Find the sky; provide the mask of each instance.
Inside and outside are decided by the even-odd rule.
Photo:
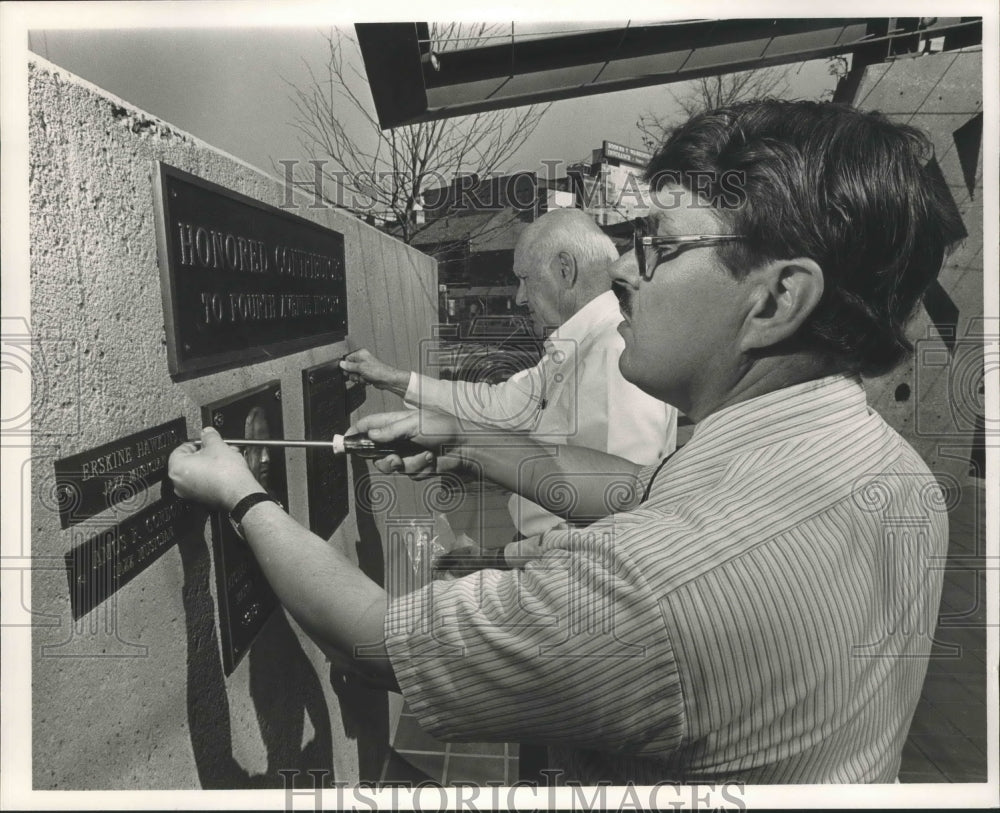
[[[29,49],[152,114],[264,170],[281,173],[276,161],[308,158],[291,123],[295,116],[288,82],[302,86],[308,79],[307,65],[321,71],[328,53],[324,35],[332,28],[318,25],[304,27],[75,29],[46,28],[29,31]],[[668,113],[675,104],[665,87],[651,87],[555,102],[533,135],[505,169],[543,170],[542,160],[561,160],[571,163],[586,157],[606,139],[635,147],[642,146],[636,122],[642,113]],[[792,67],[792,96],[815,99],[834,85],[824,60]],[[360,57],[352,47],[348,58],[363,72]],[[360,87],[365,99],[371,101],[366,87]],[[343,26],[346,33],[353,33],[353,26]]]

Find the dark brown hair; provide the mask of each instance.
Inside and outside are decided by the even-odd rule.
[[[669,183],[679,183],[714,207],[732,232],[748,239],[718,247],[718,256],[737,278],[768,261],[808,256],[819,264],[824,273],[825,294],[796,339],[813,351],[839,358],[851,370],[874,375],[890,370],[913,348],[903,329],[942,266],[947,249],[966,233],[949,192],[931,166],[932,147],[923,132],[891,121],[882,114],[830,103],[765,100],[736,104],[698,114],[672,132],[647,167],[647,176],[654,191]]]

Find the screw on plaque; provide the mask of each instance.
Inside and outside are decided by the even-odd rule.
[[[217,413],[213,418],[213,424],[218,427],[223,426],[224,422],[224,417],[221,413]]]
[[[311,385],[315,383],[315,375],[311,372],[308,376],[308,381]]]
[[[280,389],[276,390],[275,391],[274,396],[276,400],[281,400],[281,393]]]

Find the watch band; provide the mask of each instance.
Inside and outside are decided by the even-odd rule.
[[[232,526],[241,539],[245,539],[241,524],[243,519],[250,508],[259,503],[268,501],[276,503],[280,507],[282,507],[280,501],[267,492],[255,492],[244,497],[230,510],[228,516]]]

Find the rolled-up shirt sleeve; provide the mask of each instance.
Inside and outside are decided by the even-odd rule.
[[[386,646],[403,694],[424,728],[434,736],[453,740],[534,742],[639,754],[647,750],[661,754],[680,742],[684,725],[682,698],[677,666],[659,603],[649,591],[637,567],[612,552],[613,521],[569,534],[564,545],[518,571],[485,570],[452,582],[436,582],[393,601],[386,618]]]

